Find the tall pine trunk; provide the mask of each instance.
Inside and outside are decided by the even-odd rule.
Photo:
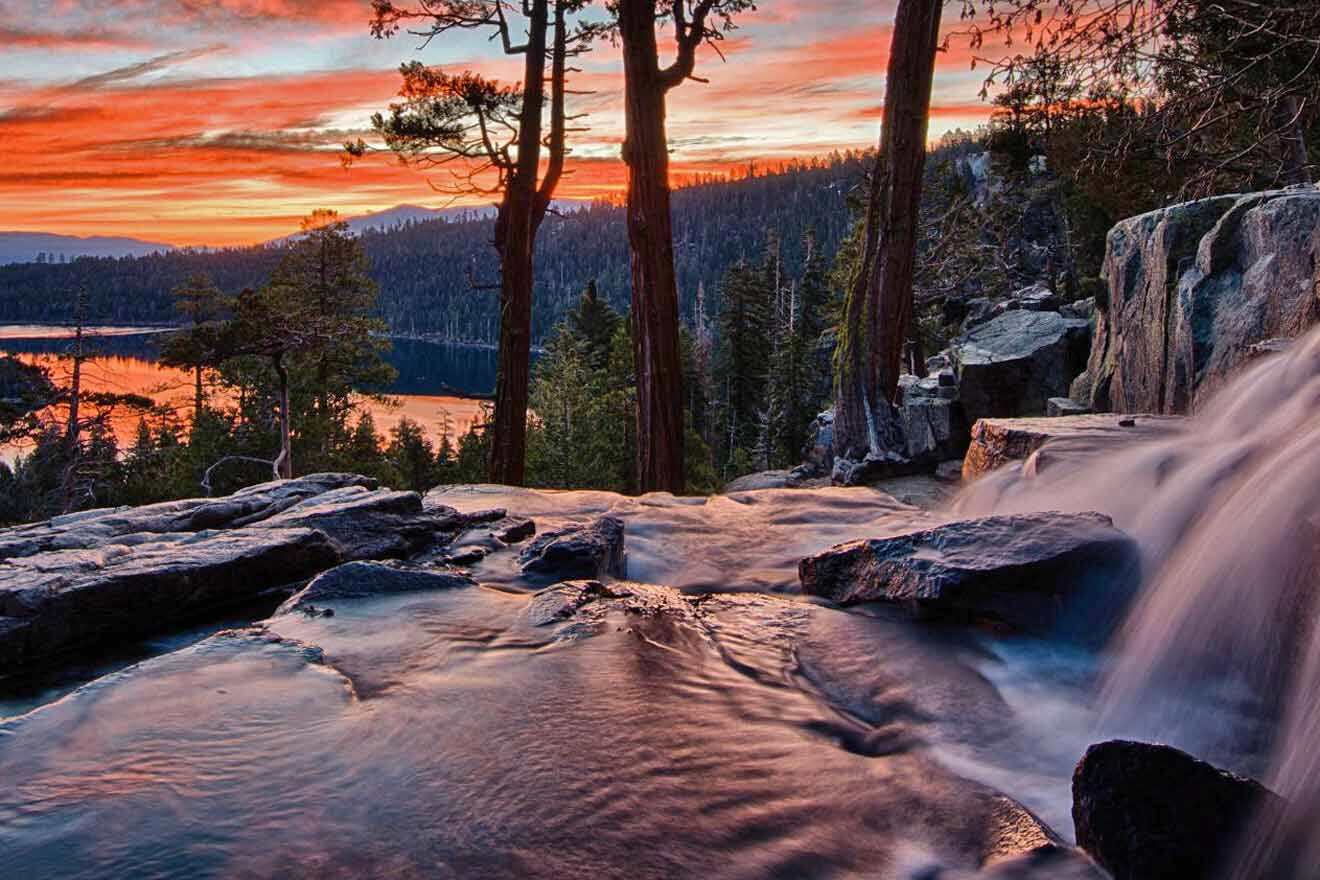
[[[637,392],[637,471],[639,492],[666,491],[680,494],[685,488],[683,394],[678,299],[673,253],[666,118],[666,86],[658,67],[654,0],[621,0],[618,13],[625,72],[625,141],[622,154],[629,171],[627,198],[627,223],[631,255],[632,313]]]
[[[501,218],[503,228],[500,246],[501,280],[500,305],[500,336],[495,407],[492,426],[492,441],[489,477],[492,483],[518,486],[525,482],[526,428],[530,371],[529,363],[533,277],[534,267],[529,213],[530,201],[527,197],[513,198],[506,196],[506,205],[502,207],[501,214],[509,213],[508,222]]]
[[[837,372],[836,449],[852,456],[863,450],[880,454],[895,439],[892,415],[913,308],[913,285],[931,95],[943,0],[899,0],[887,75],[879,161],[868,207],[867,246],[860,280],[849,293]]]
[[[522,485],[525,481],[526,431],[530,367],[530,348],[534,267],[534,246],[537,224],[537,183],[542,143],[543,84],[546,70],[546,33],[549,20],[549,0],[534,0],[529,17],[525,60],[523,105],[520,113],[517,163],[507,183],[498,217],[495,242],[501,262],[500,333],[496,395],[488,479],[497,484]]]

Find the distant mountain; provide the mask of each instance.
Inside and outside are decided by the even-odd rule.
[[[57,263],[70,261],[78,257],[137,257],[173,250],[173,245],[121,237],[81,237],[48,233],[17,231],[0,231],[0,265],[43,262]]]
[[[404,204],[380,211],[346,219],[350,230],[357,235],[368,230],[389,230],[405,224],[443,218],[450,219],[476,219],[495,215],[495,208],[491,206],[461,207],[439,209],[422,206]]]
[[[455,221],[484,220],[494,217],[497,209],[493,204],[476,206],[437,208],[406,204],[368,214],[345,218],[351,232],[359,235],[368,231],[389,231],[405,225],[440,219]],[[587,202],[564,200],[556,200],[553,204],[558,210],[571,212],[587,207]],[[283,241],[296,236],[291,235],[278,240]]]

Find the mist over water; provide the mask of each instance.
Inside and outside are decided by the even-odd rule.
[[[1172,743],[1241,771],[1264,773],[1263,781],[1291,802],[1285,814],[1262,821],[1237,876],[1311,877],[1320,875],[1320,844],[1313,835],[1320,803],[1320,633],[1316,628],[1316,587],[1320,580],[1320,332],[1297,340],[1287,353],[1259,361],[1202,406],[1180,431],[1170,437],[1117,450],[1112,444],[1069,440],[1058,448],[1045,447],[1039,460],[999,471],[966,491],[955,506],[960,514],[1057,509],[1105,511],[1142,543],[1147,582],[1113,648],[1113,667],[1104,678],[1102,726],[1124,727]]]

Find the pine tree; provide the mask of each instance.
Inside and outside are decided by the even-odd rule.
[[[391,432],[391,441],[386,450],[386,456],[398,477],[399,486],[423,493],[436,485],[434,448],[419,424],[405,416]]]
[[[601,369],[608,361],[613,337],[621,318],[613,308],[598,296],[596,280],[592,278],[583,293],[576,308],[572,309],[567,316],[568,325],[584,344],[586,360],[592,369]]]
[[[714,375],[716,390],[720,403],[720,435],[717,441],[718,460],[726,477],[737,476],[731,462],[738,461],[737,471],[746,468],[758,439],[766,382],[772,351],[772,312],[774,300],[771,269],[772,261],[757,269],[743,264],[735,266],[726,275],[721,289],[722,303],[719,325],[720,333]]]

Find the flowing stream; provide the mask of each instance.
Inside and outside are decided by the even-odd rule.
[[[629,573],[631,600],[590,606],[563,622],[540,626],[509,553],[494,554],[474,569],[481,588],[332,603],[334,617],[288,615],[217,635],[120,669],[45,704],[0,702],[0,877],[679,877],[841,877],[1098,876],[1080,858],[1020,859],[1051,836],[1070,841],[1070,772],[1088,744],[1114,736],[1168,741],[1227,768],[1261,776],[1294,803],[1279,823],[1259,829],[1240,876],[1315,877],[1318,854],[1305,848],[1317,803],[1320,648],[1311,627],[1320,475],[1320,332],[1243,375],[1173,437],[1127,449],[1073,442],[1027,467],[1013,466],[966,490],[949,511],[925,512],[870,489],[774,490],[700,500],[455,486],[436,500],[466,511],[499,506],[535,518],[541,531],[609,512],[626,519]],[[840,610],[793,595],[798,558],[836,543],[974,514],[1037,509],[1105,510],[1142,542],[1149,579],[1116,645],[1099,653],[1066,643],[913,622],[885,607]]]
[[[1072,442],[1066,455],[1047,454],[1040,467],[1016,466],[998,472],[965,492],[956,505],[959,514],[1052,509],[1107,511],[1143,544],[1148,581],[1113,650],[1116,662],[1102,684],[1103,723],[1135,725],[1157,738],[1257,775],[1291,803],[1288,809],[1256,830],[1237,876],[1320,877],[1320,842],[1314,836],[1320,799],[1320,632],[1315,626],[1315,592],[1320,580],[1320,329],[1295,342],[1289,351],[1256,363],[1205,404],[1176,437],[1123,449]],[[1234,749],[1253,753],[1258,760],[1232,761]]]

